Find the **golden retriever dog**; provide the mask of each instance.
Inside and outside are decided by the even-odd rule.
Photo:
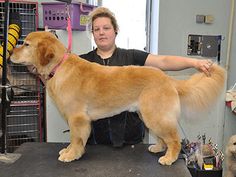
[[[231,136],[228,142],[226,149],[226,173],[225,177],[235,177],[236,175],[236,135],[232,135],[234,136]]]
[[[181,147],[180,138],[177,129],[177,120],[180,114],[181,106],[193,105],[191,106],[200,110],[214,103],[222,90],[225,80],[225,73],[224,69],[216,65],[212,66],[210,78],[201,73],[194,74],[189,80],[176,80],[170,77],[160,70],[156,68],[135,66],[125,66],[121,67],[113,66],[103,66],[96,63],[89,62],[81,58],[74,54],[67,54],[67,50],[64,46],[54,35],[49,32],[31,32],[26,38],[23,45],[18,48],[15,48],[11,57],[11,62],[29,65],[33,65],[39,74],[46,79],[46,87],[49,94],[68,123],[70,130],[70,143],[68,147],[63,149],[59,152],[59,160],[65,162],[69,162],[79,158],[85,153],[85,146],[91,130],[91,121],[101,119],[115,115],[123,111],[135,111],[139,112],[146,126],[154,132],[160,141],[156,144],[149,147],[149,151],[156,153],[167,149],[165,155],[159,158],[159,163],[163,165],[170,165],[177,160]]]

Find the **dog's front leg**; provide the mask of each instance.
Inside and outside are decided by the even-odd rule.
[[[65,162],[70,162],[74,160],[78,159],[84,154],[85,150],[85,146],[90,133],[91,127],[89,119],[85,116],[77,116],[75,117],[70,117],[68,120],[69,127],[70,129],[70,143],[67,148],[62,149],[59,153],[60,155],[58,159],[59,160]]]

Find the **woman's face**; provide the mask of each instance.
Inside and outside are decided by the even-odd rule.
[[[116,31],[115,31],[110,19],[111,18],[105,17],[97,17],[93,22],[93,34],[95,42],[98,48],[102,50],[108,50],[114,46],[115,45]]]

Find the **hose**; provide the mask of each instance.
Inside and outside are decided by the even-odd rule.
[[[8,35],[7,52],[7,59],[8,59],[12,51],[15,47],[17,44],[19,37],[20,39],[21,33],[21,22],[19,13],[15,12],[12,12],[10,15],[8,31]],[[1,46],[0,44],[0,65],[2,68],[3,62],[3,47],[4,43],[3,42]]]

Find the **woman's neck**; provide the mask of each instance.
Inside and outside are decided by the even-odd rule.
[[[116,48],[115,44],[114,46],[113,46],[109,49],[104,50],[99,48],[97,48],[97,53],[102,59],[106,59],[110,58],[113,54]]]

